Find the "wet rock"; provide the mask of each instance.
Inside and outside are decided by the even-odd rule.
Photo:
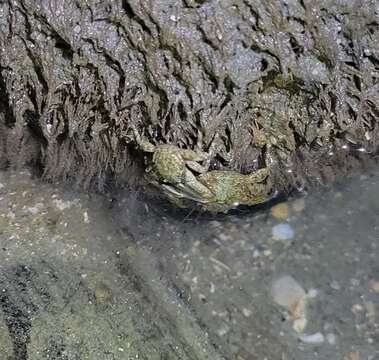
[[[295,233],[291,226],[287,223],[282,223],[275,225],[272,229],[272,236],[274,240],[288,240],[293,238]]]
[[[97,305],[103,305],[109,303],[112,299],[112,293],[109,287],[103,283],[99,283],[95,289],[94,293],[95,297],[95,301]]]
[[[354,351],[356,352],[351,352],[348,354],[344,356],[343,360],[359,360],[361,359],[360,354],[358,351]]]
[[[71,208],[72,204],[73,203],[69,201],[65,201],[61,199],[55,199],[52,201],[54,205],[55,205],[58,210],[63,211],[67,209]]]
[[[271,208],[271,215],[275,218],[280,220],[284,220],[288,218],[289,216],[289,208],[287,204],[285,203],[279,203]]]
[[[305,315],[306,293],[302,286],[291,276],[286,275],[281,277],[274,281],[271,287],[271,294],[274,301],[279,305],[287,309],[290,313],[295,319],[299,318],[303,318]]]
[[[312,344],[319,344],[323,343],[325,339],[324,335],[320,332],[316,332],[316,333],[309,335],[304,334],[300,334],[298,337],[303,343]]]
[[[292,328],[298,333],[303,333],[307,325],[308,320],[304,317],[300,317],[300,318],[294,320]]]
[[[330,345],[335,345],[337,341],[337,338],[335,334],[333,333],[328,333],[325,337],[327,341]]]
[[[87,211],[86,210],[83,214],[84,223],[88,224],[90,223],[89,216]]]
[[[379,293],[379,281],[374,281],[376,282],[373,282],[371,287],[374,292]]]
[[[305,208],[305,199],[303,198],[299,198],[301,199],[297,199],[292,202],[292,209],[296,212],[302,212]]]

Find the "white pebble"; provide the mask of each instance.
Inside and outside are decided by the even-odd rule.
[[[300,317],[302,318],[295,319],[293,323],[293,329],[298,333],[302,333],[305,329],[307,325],[307,319],[304,317]]]
[[[0,183],[0,189],[1,189],[5,187],[4,184]]]
[[[330,287],[334,290],[340,290],[341,288],[340,284],[335,280],[333,280],[332,282],[331,280]]]
[[[26,210],[32,215],[34,215],[38,214],[39,210],[38,207],[28,207]]]
[[[225,335],[230,331],[230,327],[227,325],[223,325],[225,326],[221,326],[217,331],[217,334],[221,337]]]
[[[324,335],[320,332],[316,332],[318,333],[310,334],[312,335],[301,334],[298,336],[301,341],[305,343],[312,344],[320,344],[324,342]]]
[[[252,313],[252,311],[246,308],[244,308],[243,307],[242,312],[245,317],[250,317]]]
[[[298,282],[291,276],[285,275],[274,281],[271,288],[271,294],[275,303],[288,309],[295,318],[299,318],[304,317],[305,306],[306,292]]]
[[[316,289],[309,289],[308,294],[307,292],[307,297],[311,299],[316,298],[318,295],[318,290]]]
[[[55,199],[52,201],[57,208],[61,211],[62,211],[71,207],[71,205],[72,205],[70,201],[64,201],[60,199]]]
[[[326,338],[327,342],[331,345],[335,345],[336,343],[336,335],[332,333],[328,333],[326,336]]]
[[[290,225],[286,223],[282,223],[275,225],[272,229],[272,235],[274,240],[286,240],[290,239],[294,237],[294,231]]]

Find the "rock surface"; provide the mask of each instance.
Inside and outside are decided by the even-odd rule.
[[[41,166],[45,176],[51,179],[70,177],[87,187],[92,181],[101,187],[107,179],[116,177],[120,182],[141,183],[142,154],[137,152],[129,128],[132,123],[154,144],[163,142],[193,149],[201,139],[201,150],[212,152],[211,169],[236,170],[247,174],[266,165],[272,166],[277,189],[302,188],[308,183],[319,185],[332,182],[338,175],[340,170],[349,171],[361,163],[357,160],[378,149],[378,36],[378,9],[376,1],[339,1],[317,2],[296,0],[292,1],[213,0],[207,1],[158,1],[148,2],[139,0],[102,2],[95,0],[82,2],[51,0],[7,0],[0,3],[0,163],[20,164],[33,162]]]

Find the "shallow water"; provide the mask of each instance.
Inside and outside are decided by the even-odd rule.
[[[350,360],[379,358],[379,172],[354,176],[333,188],[298,195],[287,200],[278,213],[269,206],[239,210],[227,216],[218,216],[179,212],[165,204],[144,201],[139,194],[119,190],[105,196],[75,192],[64,185],[44,183],[24,172],[0,172],[0,349],[1,359],[102,359],[231,359],[242,360],[265,359],[339,359]],[[283,306],[283,300],[303,294],[296,308]],[[281,283],[279,294],[274,295],[273,284]],[[298,291],[285,280],[289,276],[298,287]]]

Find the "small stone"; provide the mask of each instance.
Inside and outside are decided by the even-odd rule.
[[[285,203],[279,203],[271,208],[271,215],[275,218],[280,220],[284,220],[288,218],[289,216],[289,209],[287,204]]]
[[[314,288],[310,289],[309,290],[307,294],[307,297],[310,299],[316,298],[317,297],[319,292],[318,291],[317,289],[312,289]]]
[[[54,205],[59,209],[57,210],[63,211],[71,207],[72,205],[73,204],[69,201],[64,201],[60,199],[55,199],[52,201]]]
[[[312,335],[300,334],[299,337],[300,341],[310,344],[320,344],[324,342],[324,335],[320,332],[316,332],[318,333],[310,334]]]
[[[244,308],[243,307],[242,312],[245,317],[250,317],[252,313],[252,311],[246,308]]]
[[[292,209],[296,212],[302,212],[305,208],[305,199],[301,198],[299,199],[297,199],[292,202]]]
[[[300,317],[302,318],[295,319],[293,323],[293,329],[298,333],[303,333],[307,325],[307,319],[304,317]]]
[[[363,311],[364,309],[364,307],[360,304],[353,304],[351,308],[352,313],[357,314]]]
[[[334,195],[335,199],[339,199],[343,197],[343,194],[340,192],[336,192]]]
[[[375,281],[375,283],[374,281],[371,287],[374,292],[379,293],[379,281]]]
[[[350,352],[350,353],[344,356],[343,360],[360,360],[360,356],[359,352]]]
[[[84,223],[88,224],[90,222],[89,219],[88,213],[86,210],[83,214],[84,219]]]
[[[218,328],[217,332],[218,336],[223,337],[221,336],[225,336],[230,330],[230,328],[227,324],[223,325],[219,328]]]
[[[25,210],[32,215],[34,215],[38,214],[39,210],[38,207],[29,207]]]
[[[335,280],[334,280],[330,283],[330,287],[334,290],[340,290],[341,288],[340,284]]]
[[[110,302],[112,298],[112,294],[110,289],[104,284],[102,283],[98,285],[95,290],[95,298],[96,304],[101,305],[105,304]]]
[[[305,317],[306,293],[299,283],[291,276],[285,275],[278,279],[273,282],[271,289],[271,294],[275,303],[286,308],[296,320]]]
[[[331,345],[335,345],[336,343],[336,335],[332,333],[328,333],[326,336],[326,338],[327,342]]]
[[[274,240],[288,240],[294,237],[294,231],[290,225],[286,223],[282,223],[275,225],[272,229],[272,235]]]
[[[375,323],[375,321],[377,317],[377,310],[375,305],[372,301],[368,301],[364,303],[366,312],[366,317],[368,318],[370,322]]]

